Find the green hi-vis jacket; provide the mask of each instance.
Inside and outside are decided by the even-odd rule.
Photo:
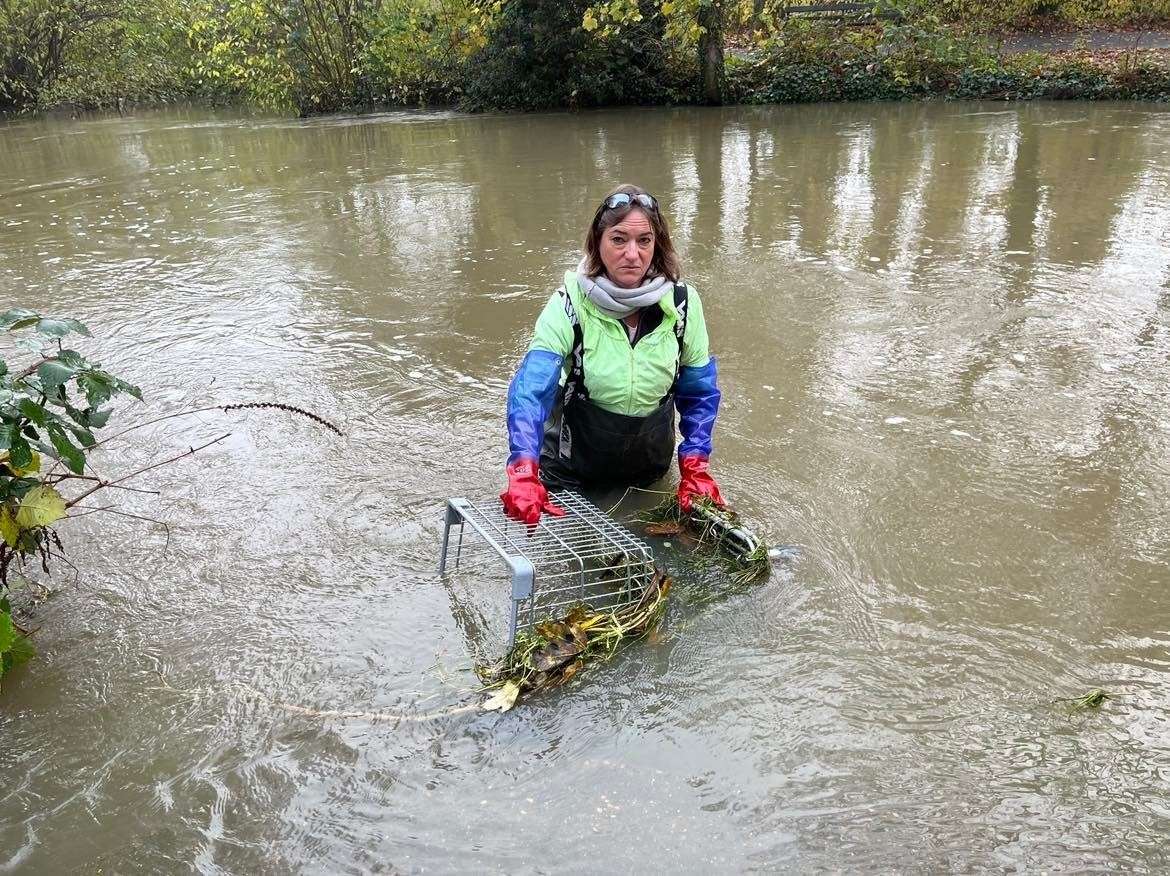
[[[582,328],[584,381],[590,401],[607,411],[632,416],[646,416],[657,408],[674,381],[677,363],[684,367],[706,367],[709,361],[708,338],[701,302],[695,288],[688,286],[686,326],[679,363],[679,345],[674,330],[678,315],[669,289],[660,301],[663,317],[659,325],[632,346],[623,322],[602,312],[580,289],[575,270],[565,272],[564,288],[569,296]],[[574,332],[560,295],[553,293],[540,315],[529,351],[547,351],[564,358],[560,382],[562,387],[568,375]]]

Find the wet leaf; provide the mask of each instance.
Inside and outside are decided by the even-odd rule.
[[[515,704],[521,692],[520,685],[514,681],[508,681],[491,697],[483,704],[482,709],[486,711],[498,711],[502,713],[511,709]]]
[[[588,643],[586,635],[578,626],[564,623],[543,624],[542,627],[557,628],[558,635],[554,637],[545,635],[543,628],[540,632],[548,639],[547,643],[535,651],[530,657],[531,666],[538,671],[547,671],[563,664],[585,650]]]
[[[560,683],[560,675],[559,670],[555,670],[536,673],[529,678],[526,684],[526,688],[533,692],[538,692],[558,686]]]
[[[547,620],[538,624],[535,628],[536,633],[545,640],[550,642],[558,640],[569,635],[568,625],[565,621]]]
[[[584,623],[591,617],[592,613],[586,604],[579,604],[574,606],[565,618],[565,622],[571,626],[579,626]]]
[[[66,508],[64,500],[53,487],[43,485],[29,490],[25,495],[16,514],[16,523],[22,531],[50,525],[66,516]]]
[[[580,658],[565,667],[562,673],[560,681],[561,684],[567,683],[571,679],[584,667],[584,660]]]

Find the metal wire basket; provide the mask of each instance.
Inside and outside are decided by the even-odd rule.
[[[549,497],[567,513],[560,518],[545,513],[534,527],[507,518],[498,499],[474,502],[465,498],[451,498],[447,505],[439,571],[444,576],[452,553],[456,570],[468,556],[507,575],[512,583],[506,647],[511,648],[519,631],[533,628],[544,620],[564,617],[572,607],[584,603],[591,611],[613,611],[640,601],[654,574],[654,560],[649,546],[577,493],[563,490]],[[453,529],[458,531],[452,545]]]

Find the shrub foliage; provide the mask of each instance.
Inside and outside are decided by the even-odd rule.
[[[1160,97],[1164,76],[1156,61],[1134,55],[1123,64],[1057,59],[1001,59],[990,41],[1002,28],[1043,17],[1071,22],[1139,23],[1170,20],[1170,0],[872,0],[874,13],[862,27],[782,14],[789,0],[227,0],[0,0],[0,110],[32,110],[64,105],[87,108],[194,98],[247,103],[305,114],[381,104],[455,104],[471,109],[531,109],[730,100],[798,101],[982,94]]]

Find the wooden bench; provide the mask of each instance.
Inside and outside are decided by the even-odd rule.
[[[901,20],[901,14],[890,10],[879,12],[875,12],[874,2],[827,2],[807,5],[798,5],[781,7],[778,11],[781,19],[787,18],[794,15],[803,15],[838,19],[855,18],[863,20],[872,20],[876,18],[883,18],[895,20]]]

